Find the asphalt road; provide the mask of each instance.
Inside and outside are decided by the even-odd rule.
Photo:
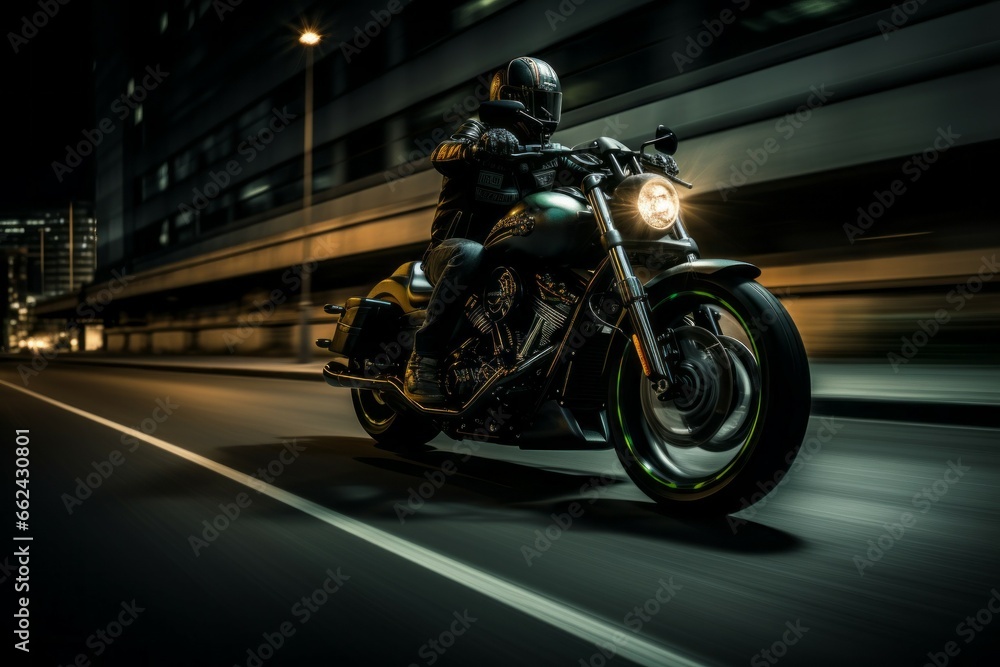
[[[30,515],[28,531],[18,531],[8,515],[1,579],[8,605],[3,636],[13,645],[18,597],[30,596],[30,663],[16,650],[17,664],[72,665],[567,665],[900,665],[999,664],[1000,613],[1000,449],[995,429],[813,416],[801,462],[764,504],[715,523],[680,522],[661,513],[616,468],[613,452],[527,452],[439,438],[423,453],[399,454],[376,448],[356,424],[348,395],[318,382],[52,365],[25,384],[10,362],[0,364],[0,418],[5,494],[15,495],[15,429],[30,430]],[[13,592],[18,578],[15,550],[29,544],[29,592]],[[154,442],[140,441],[124,428],[147,432]],[[584,508],[581,517],[565,514],[575,500]]]

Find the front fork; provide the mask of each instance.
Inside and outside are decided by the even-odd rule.
[[[583,190],[594,213],[601,235],[602,245],[608,253],[623,302],[629,314],[634,332],[632,341],[636,348],[645,375],[652,383],[657,394],[663,397],[674,384],[674,376],[661,351],[662,346],[651,324],[649,300],[641,282],[635,275],[625,250],[622,235],[616,228],[601,187],[604,177],[597,174],[592,174],[583,179]],[[664,333],[669,337],[671,332]]]

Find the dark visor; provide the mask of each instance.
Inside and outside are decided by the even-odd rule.
[[[525,105],[527,113],[538,120],[558,123],[561,117],[562,93],[542,91],[515,86],[501,86],[500,91],[500,98],[520,101]]]

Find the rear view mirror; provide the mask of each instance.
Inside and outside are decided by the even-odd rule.
[[[678,139],[674,132],[663,125],[659,125],[656,130],[654,146],[657,151],[670,155],[674,154],[678,147]]]

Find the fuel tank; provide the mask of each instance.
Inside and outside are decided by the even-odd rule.
[[[594,261],[600,254],[599,236],[595,220],[582,194],[570,194],[566,191],[546,191],[528,195],[497,222],[489,234],[484,244],[491,258],[504,262],[520,263],[527,262],[542,262],[550,265],[583,266]]]

